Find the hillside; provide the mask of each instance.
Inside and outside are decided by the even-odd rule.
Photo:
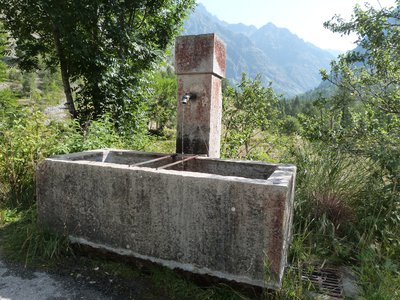
[[[203,5],[199,4],[197,8],[185,23],[185,34],[201,34],[215,32],[227,43],[227,77],[232,81],[239,81],[243,71],[253,77],[260,73],[266,85],[271,81],[275,90],[287,96],[292,96],[303,93],[318,86],[322,80],[318,71],[322,68],[329,68],[329,63],[334,57],[328,50],[324,50],[304,41],[286,29],[276,27],[271,22],[258,29],[254,26],[249,26],[242,24],[230,24],[220,20],[208,12]]]

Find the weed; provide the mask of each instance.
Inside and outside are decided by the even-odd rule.
[[[366,299],[395,299],[399,294],[399,263],[398,259],[400,251],[398,237],[400,233],[400,211],[399,206],[400,200],[393,190],[386,189],[385,173],[369,159],[343,152],[318,143],[313,144],[301,142],[291,151],[293,161],[298,167],[294,223],[294,237],[291,249],[290,261],[294,266],[306,261],[311,262],[336,264],[351,263],[358,276],[360,285],[363,289],[363,293]],[[294,279],[289,285],[283,287],[283,291],[295,291],[297,283]],[[304,290],[298,289],[293,295],[299,295]]]
[[[44,229],[37,224],[37,216],[36,209],[34,206],[27,210],[18,212],[14,210],[3,210],[0,214],[3,225],[1,228],[0,237],[2,240],[2,248],[7,257],[17,261],[24,262],[25,265],[32,264],[47,264],[59,259],[65,255],[72,253],[67,237],[53,233],[49,230]]]
[[[313,291],[313,287],[310,281],[306,280],[302,275],[302,266],[289,266],[286,270],[281,289],[274,293],[274,300],[282,300],[291,299],[296,300],[311,299],[311,291]]]
[[[150,152],[169,153],[175,153],[176,151],[176,142],[174,137],[173,140],[154,139],[153,137],[153,142],[146,145],[145,150],[145,151]]]
[[[201,288],[190,281],[180,277],[173,271],[163,268],[153,268],[151,271],[152,280],[160,291],[164,295],[173,299],[177,299],[182,300],[186,299],[211,300],[213,299],[218,300],[247,300],[248,298],[229,286],[222,284],[211,286],[207,288]]]
[[[356,230],[358,223],[357,216],[359,209],[359,199],[365,198],[365,192],[375,169],[368,160],[333,151],[322,145],[307,144],[298,146],[291,151],[298,169],[294,223],[295,231],[299,228],[310,230],[308,243],[310,247],[315,247],[314,253],[324,256],[333,256],[340,259],[347,257],[349,253],[349,246],[346,241],[352,240],[357,235]]]
[[[20,217],[20,213],[15,209],[4,209],[0,210],[0,228],[10,223],[17,221]]]
[[[360,265],[355,267],[355,269],[359,277],[359,281],[363,291],[363,295],[368,299],[400,299],[400,282],[399,261],[394,261],[381,256],[377,251],[377,248],[372,246],[367,249],[363,249],[359,255]]]
[[[6,204],[10,207],[23,207],[27,208],[35,202],[34,193],[34,175],[38,162],[48,155],[55,153],[60,141],[57,136],[52,130],[52,128],[46,127],[43,115],[39,112],[26,109],[18,109],[8,114],[0,125],[1,134],[0,139],[0,203]]]

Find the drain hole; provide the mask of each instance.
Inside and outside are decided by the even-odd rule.
[[[310,266],[308,267],[303,267],[301,273],[303,281],[304,280],[310,281],[313,285],[317,292],[326,295],[339,298],[343,298],[343,277],[340,271],[336,269],[330,268],[318,268]]]

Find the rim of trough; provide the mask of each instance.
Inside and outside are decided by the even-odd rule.
[[[238,163],[277,167],[267,179],[260,179],[237,176],[213,174],[213,173],[176,170],[168,169],[160,169],[142,166],[135,166],[126,164],[85,160],[84,156],[81,160],[70,160],[79,157],[86,153],[88,154],[93,153],[104,153],[105,151],[136,154],[159,155],[171,155],[171,154],[155,152],[146,152],[134,150],[112,149],[105,148],[103,149],[90,150],[68,154],[56,155],[45,159],[43,162],[47,161],[51,161],[75,164],[100,166],[117,169],[141,170],[148,172],[174,175],[186,177],[206,178],[210,178],[228,181],[242,182],[280,187],[288,187],[295,174],[297,169],[295,165],[278,163],[270,163],[259,161],[212,158],[204,156],[199,156],[195,159],[204,160],[219,161],[231,163]],[[185,157],[193,156],[193,154],[177,154],[178,156]]]

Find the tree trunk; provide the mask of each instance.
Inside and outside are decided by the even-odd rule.
[[[55,25],[53,28],[53,35],[55,43],[55,45],[57,53],[60,63],[61,74],[63,85],[64,91],[66,98],[66,103],[68,107],[69,112],[72,118],[76,118],[76,111],[74,101],[72,96],[72,92],[70,84],[70,79],[67,67],[65,55],[61,44],[60,38],[60,34],[58,29]]]

